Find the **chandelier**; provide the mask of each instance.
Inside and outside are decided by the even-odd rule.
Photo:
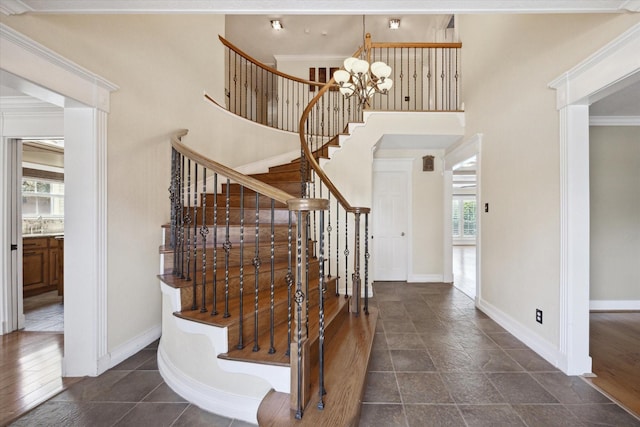
[[[333,77],[341,93],[347,98],[349,98],[355,95],[360,105],[364,106],[369,104],[369,100],[373,95],[377,93],[386,95],[393,85],[393,81],[389,77],[393,69],[385,63],[380,61],[370,64],[366,59],[368,53],[366,49],[363,49],[361,58],[353,57],[346,58],[344,61],[344,69],[335,71]],[[368,33],[366,37],[371,37]]]

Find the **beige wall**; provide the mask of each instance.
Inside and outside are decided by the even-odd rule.
[[[216,36],[224,33],[224,16],[208,15],[83,15],[0,16],[0,21],[80,65],[118,85],[120,89],[111,95],[111,109],[108,119],[108,346],[109,352],[160,324],[161,297],[156,275],[159,269],[160,226],[169,219],[168,198],[170,148],[168,136],[182,127],[190,130],[186,142],[214,159],[233,166],[291,150],[291,146],[274,148],[270,144],[276,137],[261,129],[248,131],[249,125],[210,105],[203,98],[204,90],[220,102],[224,100],[224,51]]]
[[[590,127],[590,223],[591,231],[590,300],[631,300],[640,301],[640,127],[625,126],[611,127],[598,127]]]
[[[489,203],[490,212],[481,214],[481,292],[479,298],[516,322],[519,329],[524,330],[557,348],[559,344],[559,277],[560,273],[559,168],[559,122],[554,93],[547,84],[640,20],[639,14],[605,15],[586,14],[582,15],[480,15],[459,17],[460,39],[463,44],[462,67],[463,100],[466,106],[466,135],[483,134],[482,144],[481,187],[482,203]],[[543,309],[544,325],[535,323],[535,308]]]

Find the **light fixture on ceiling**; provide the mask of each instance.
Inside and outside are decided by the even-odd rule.
[[[391,18],[393,19],[389,19],[389,29],[396,30],[400,28],[400,19],[396,18]]]
[[[393,85],[393,81],[389,77],[393,69],[385,63],[380,61],[375,62],[370,65],[367,59],[370,53],[367,48],[368,44],[366,39],[370,38],[370,34],[365,34],[364,15],[363,17],[363,47],[359,58],[355,57],[349,57],[344,60],[344,68],[334,72],[333,77],[341,92],[347,99],[355,95],[360,105],[363,106],[368,105],[370,98],[377,93],[386,95]]]
[[[276,30],[280,30],[284,28],[281,22],[282,21],[275,19],[277,20],[272,20],[270,21],[272,28]]]

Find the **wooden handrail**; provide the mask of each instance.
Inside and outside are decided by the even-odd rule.
[[[308,145],[305,134],[305,124],[312,109],[318,100],[336,83],[332,75],[330,80],[322,87],[306,107],[303,112],[300,120],[298,130],[301,144],[305,157],[318,176],[319,176],[323,184],[327,186],[331,193],[335,196],[346,211],[353,213],[359,212],[364,213],[369,213],[371,208],[361,207],[353,207],[341,193],[322,169],[313,155]],[[353,56],[359,56],[363,48],[360,48]]]
[[[437,42],[438,43],[430,42],[415,42],[411,43],[399,42],[372,42],[371,45],[372,48],[461,48],[463,43],[457,42],[453,43]]]
[[[264,70],[284,78],[290,80],[309,85],[312,86],[321,87],[326,83],[321,83],[302,79],[297,77],[286,74],[274,68],[268,66],[259,61],[243,51],[221,36],[219,34],[219,40],[227,47],[232,50],[237,54],[246,59],[258,67],[264,69]]]
[[[256,179],[243,174],[210,159],[196,152],[181,142],[181,138],[187,135],[188,130],[182,130],[175,133],[171,138],[171,143],[172,147],[185,156],[208,169],[213,171],[239,184],[260,194],[275,200],[279,202],[286,203],[290,200],[297,198],[281,190]]]

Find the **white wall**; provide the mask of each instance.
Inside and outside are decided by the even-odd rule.
[[[459,17],[460,37],[463,47],[463,98],[466,115],[466,136],[483,133],[481,183],[482,203],[489,203],[489,213],[481,212],[482,230],[481,293],[479,297],[479,306],[492,310],[494,316],[509,322],[517,330],[547,356],[557,354],[559,346],[560,215],[559,148],[559,122],[554,91],[548,88],[549,82],[640,20],[640,15],[475,15]],[[545,322],[541,325],[535,322],[535,308],[543,309]]]
[[[247,163],[277,153],[291,150],[291,145],[274,147],[269,142],[281,139],[269,134],[270,130],[248,132],[249,125],[212,106],[202,98],[204,90],[217,100],[224,100],[224,64],[223,49],[217,38],[218,33],[224,34],[224,17],[212,15],[124,15],[120,16],[102,15],[80,16],[74,15],[2,16],[0,21],[71,60],[117,84],[120,89],[112,95],[108,126],[107,158],[108,172],[108,267],[108,350],[112,351],[159,327],[161,300],[156,275],[159,270],[160,225],[168,221],[169,211],[168,193],[170,148],[168,140],[170,134],[181,128],[190,129],[186,143],[217,160],[230,166]]]
[[[636,309],[640,308],[640,126],[619,126],[613,127],[597,126],[590,128],[590,206],[591,223],[590,298],[594,307],[600,309],[624,307],[625,303],[614,303],[618,301],[626,301],[626,305],[635,303]]]

